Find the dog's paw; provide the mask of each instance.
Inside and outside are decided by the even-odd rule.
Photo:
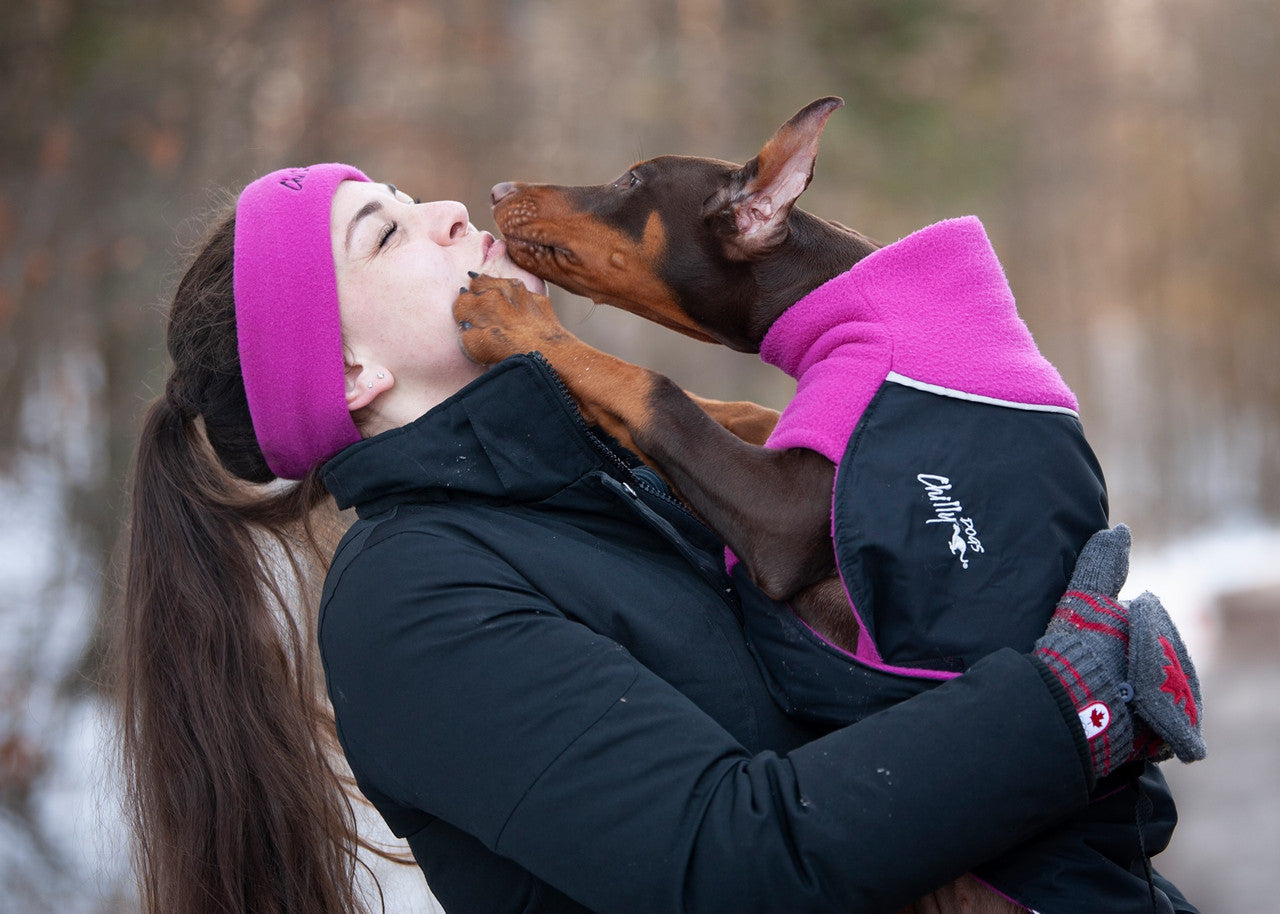
[[[511,355],[539,350],[569,336],[560,323],[547,296],[531,292],[519,280],[474,274],[469,288],[462,289],[454,307],[454,316],[459,325],[463,349],[471,359],[482,364],[493,364]]]

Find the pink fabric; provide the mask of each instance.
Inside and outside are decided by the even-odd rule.
[[[1025,323],[1018,317],[1015,301],[1000,264],[979,220],[971,216],[937,222],[877,251],[800,300],[780,316],[762,341],[760,357],[797,379],[796,394],[784,410],[766,446],[776,448],[805,447],[821,453],[838,466],[869,402],[891,374],[959,396],[988,398],[1010,404],[1077,411],[1078,402],[1053,365],[1040,354]],[[856,656],[872,664],[883,665],[858,615],[863,632]],[[726,548],[726,568],[731,572],[739,560]]]
[[[237,332],[241,369],[255,434],[270,469],[280,478],[297,479],[348,445],[361,439],[346,404],[341,329],[330,229],[331,204],[336,189],[343,180],[369,181],[361,171],[339,163],[278,170],[251,183],[240,195],[236,207],[234,285]]]
[[[797,378],[796,396],[787,406],[767,445],[778,448],[801,446],[819,451],[838,465],[864,409],[890,373],[960,394],[1035,406],[1077,410],[1077,401],[1055,368],[1039,352],[1026,325],[1017,314],[1015,302],[999,262],[979,220],[972,216],[938,222],[879,250],[800,300],[776,321],[762,342],[761,358]]]

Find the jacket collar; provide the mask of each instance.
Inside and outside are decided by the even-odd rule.
[[[388,431],[345,448],[323,467],[323,482],[341,508],[355,507],[361,516],[374,515],[402,501],[437,502],[461,498],[483,498],[502,502],[539,500],[553,494],[580,477],[611,463],[610,450],[587,429],[577,409],[548,364],[538,355],[508,358],[409,425]]]

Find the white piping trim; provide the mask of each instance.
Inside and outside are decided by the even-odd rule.
[[[1035,404],[1004,400],[966,392],[912,379],[891,371],[884,380],[928,392],[958,399],[1004,407],[1031,411],[1060,413],[1079,418],[1077,411],[1066,407],[1046,404]]]

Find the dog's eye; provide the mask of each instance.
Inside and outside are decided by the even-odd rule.
[[[638,175],[634,172],[630,172],[628,176],[628,186],[633,187],[637,186],[640,182]]]

